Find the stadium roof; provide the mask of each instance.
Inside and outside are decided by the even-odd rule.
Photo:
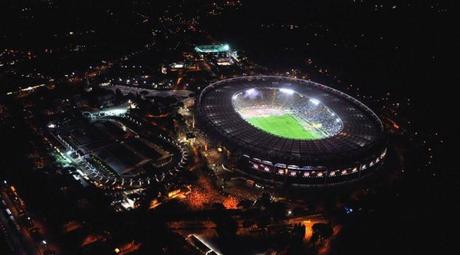
[[[382,124],[378,117],[367,107],[355,99],[341,92],[326,86],[310,81],[274,76],[247,76],[223,80],[210,85],[204,89],[200,96],[198,104],[199,117],[213,135],[218,136],[220,141],[234,151],[238,151],[251,157],[267,160],[277,163],[296,164],[302,166],[308,165],[325,166],[330,166],[356,163],[365,158],[374,156],[380,153],[386,142],[384,137]],[[275,136],[256,128],[243,119],[235,110],[232,104],[232,98],[236,93],[253,88],[265,88],[267,87],[277,87],[291,89],[310,96],[321,101],[340,117],[343,122],[343,129],[337,135],[316,140],[295,140]]]

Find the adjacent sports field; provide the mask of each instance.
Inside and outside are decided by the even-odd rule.
[[[247,118],[246,120],[253,126],[271,134],[281,137],[291,139],[311,140],[318,139],[322,138],[322,134],[312,128],[306,123],[300,121],[290,114],[284,114],[282,115],[276,115],[256,117]]]

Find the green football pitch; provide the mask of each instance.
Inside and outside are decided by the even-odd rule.
[[[271,134],[281,137],[291,139],[311,140],[318,139],[322,138],[322,134],[312,128],[310,129],[306,128],[307,124],[303,124],[290,114],[285,114],[277,116],[255,117],[249,118],[246,120],[253,126]]]

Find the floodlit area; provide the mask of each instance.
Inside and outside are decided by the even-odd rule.
[[[260,179],[271,183],[282,184],[287,178],[299,187],[326,186],[332,183],[347,182],[354,180],[379,168],[386,154],[386,146],[381,121],[368,107],[347,94],[321,84],[306,80],[276,76],[266,76],[260,75],[231,78],[211,84],[201,93],[199,103],[199,116],[204,130],[212,133],[210,140],[226,147],[231,158],[243,173],[255,179]]]
[[[53,128],[49,128],[50,134],[50,140],[54,142],[53,148],[57,151],[64,164],[72,164],[76,167],[79,175],[99,187],[122,188],[135,188],[161,182],[177,173],[186,160],[186,152],[182,146],[162,136],[147,136],[138,125],[126,118],[115,119],[113,116],[125,115],[126,111],[120,108],[115,108],[110,113],[89,115],[88,119],[78,119],[61,123]],[[73,178],[80,179],[76,174]]]
[[[293,139],[303,139],[307,140],[320,139],[322,136],[320,132],[316,131],[314,127],[306,122],[297,119],[294,115],[290,114],[286,114],[282,115],[278,115],[246,118],[246,120],[255,127],[270,133],[274,135],[286,138]]]
[[[231,49],[229,45],[230,44],[214,44],[210,45],[200,45],[195,47],[195,51],[199,53],[217,53],[230,51]]]
[[[239,92],[232,96],[232,102],[235,109],[243,119],[253,126],[261,130],[276,136],[289,139],[312,140],[325,138],[336,135],[341,130],[343,125],[341,119],[337,117],[335,113],[315,98],[309,98],[289,88],[251,88],[241,92]]]

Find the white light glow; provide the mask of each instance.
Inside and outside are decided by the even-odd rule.
[[[172,66],[172,68],[179,68],[177,69],[181,68],[184,68],[184,64],[178,63],[173,63]]]
[[[295,92],[294,90],[286,88],[280,88],[280,91],[283,93],[290,95],[294,94]]]
[[[121,203],[121,205],[122,207],[128,210],[130,209],[134,209],[135,207],[135,201],[131,199],[127,198]]]
[[[214,253],[218,255],[222,255],[221,253],[216,250],[216,248],[214,248],[211,244],[207,242],[203,239],[197,235],[194,234],[193,236],[206,246],[206,247],[210,249],[211,250],[207,252],[211,252],[212,250]],[[205,253],[207,254],[209,253]]]
[[[116,108],[112,109],[103,111],[100,111],[106,115],[113,116],[117,116],[121,115],[126,114],[128,109],[126,108]]]
[[[252,88],[245,91],[246,96],[247,95],[250,96],[255,94],[256,93],[256,89],[254,88]]]
[[[317,99],[313,98],[312,97],[309,101],[315,105],[319,105],[320,103],[321,102]]]

